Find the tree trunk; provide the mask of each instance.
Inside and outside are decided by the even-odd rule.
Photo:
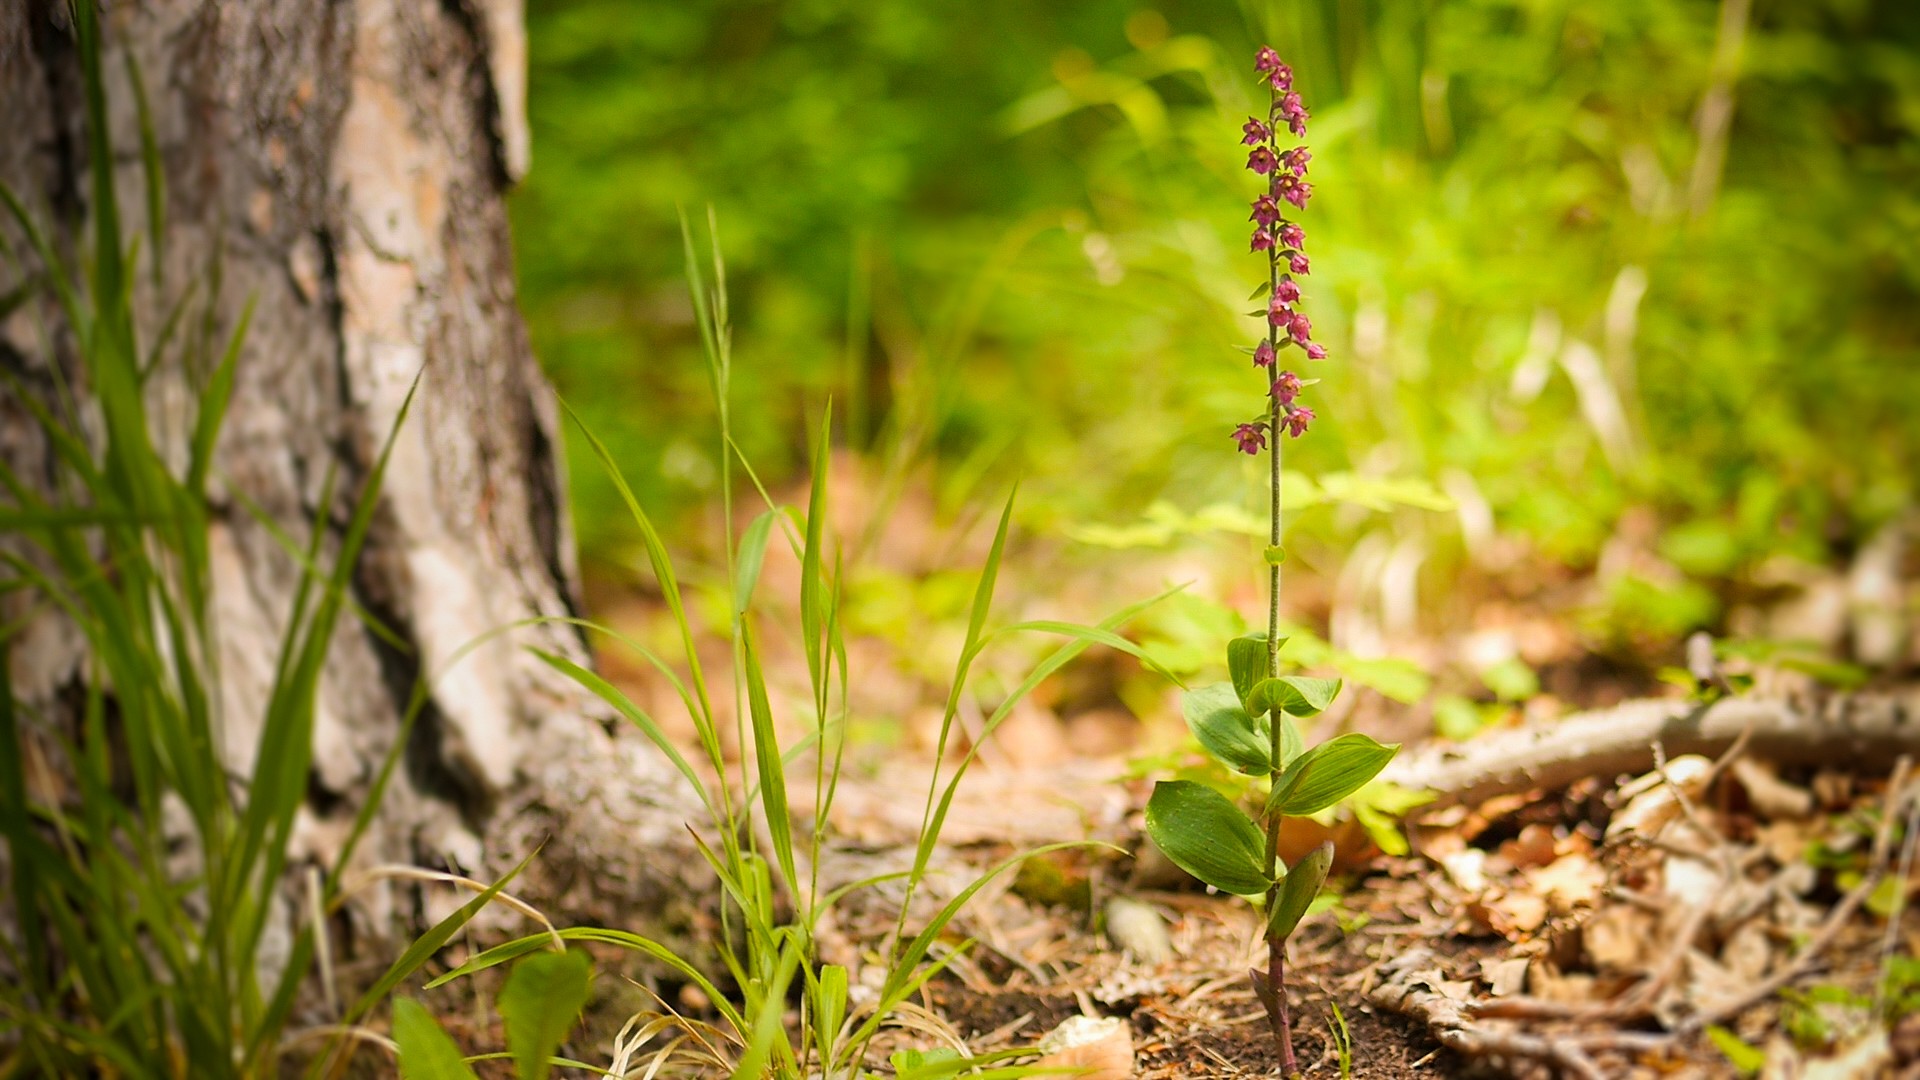
[[[104,5],[104,44],[117,184],[128,237],[147,235],[140,127],[126,53],[138,61],[166,179],[163,288],[152,288],[151,239],[139,253],[141,341],[151,342],[183,287],[212,300],[206,334],[221,342],[249,299],[256,305],[217,459],[212,547],[225,754],[237,773],[249,768],[278,640],[301,571],[295,559],[246,510],[248,499],[299,539],[318,526],[334,541],[417,373],[420,391],[394,450],[373,534],[352,578],[355,599],[406,643],[397,649],[351,618],[339,625],[321,693],[307,819],[295,835],[300,856],[323,861],[336,849],[394,739],[418,674],[441,673],[470,638],[524,619],[574,613],[575,570],[562,481],[555,402],[534,361],[516,302],[504,195],[528,164],[521,0],[279,0],[263,3],[122,0]],[[670,909],[693,865],[682,824],[695,804],[670,767],[520,646],[585,656],[577,630],[549,623],[490,642],[438,681],[360,860],[450,866],[479,876],[496,872],[545,840],[546,898],[560,915]],[[58,0],[0,4],[0,103],[12,129],[0,142],[0,178],[25,200],[68,254],[79,252],[87,214],[83,91],[66,9]],[[49,387],[55,364],[73,373],[71,346],[50,303],[37,298],[0,324],[0,361],[30,385]],[[43,614],[8,657],[22,697],[57,703],[82,676],[72,635]],[[156,432],[185,432],[189,377],[168,357],[148,385]],[[23,413],[0,392],[0,454],[29,473],[45,455]],[[375,931],[414,904],[389,893],[371,907]],[[336,499],[319,506],[326,475],[337,466]],[[30,312],[56,331],[45,340]]]

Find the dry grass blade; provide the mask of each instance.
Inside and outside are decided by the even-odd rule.
[[[466,876],[406,865],[388,864],[350,873],[344,880],[329,909],[336,912],[354,895],[383,880],[408,880],[455,885],[478,894],[485,893],[491,886]],[[547,932],[556,951],[565,951],[565,942],[549,919],[532,905],[504,891],[494,893],[493,900],[539,923]]]

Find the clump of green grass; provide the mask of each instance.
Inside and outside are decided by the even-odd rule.
[[[669,1014],[636,1017],[620,1047],[615,1070],[629,1066],[641,1047],[659,1037],[653,1067],[746,1077],[865,1077],[872,1040],[957,952],[935,956],[935,945],[977,890],[1036,851],[1023,852],[992,867],[947,901],[924,926],[910,929],[908,910],[921,886],[956,791],[983,743],[1028,692],[1094,643],[1119,649],[1163,669],[1115,629],[1153,602],[1132,605],[1096,626],[1037,620],[989,629],[991,606],[1008,536],[1013,499],[1008,499],[974,592],[967,630],[947,697],[912,868],[823,890],[819,876],[828,819],[842,769],[850,670],[840,624],[844,568],[826,530],[831,411],[821,419],[813,450],[813,481],[804,514],[775,503],[732,438],[728,401],[734,372],[723,262],[716,239],[705,272],[683,223],[689,277],[717,406],[727,535],[735,536],[732,499],[735,466],[755,487],[767,507],[744,526],[726,564],[737,744],[751,749],[731,781],[722,754],[713,680],[701,664],[673,563],[654,524],[604,443],[568,409],[638,526],[654,576],[682,639],[684,671],[638,643],[595,625],[644,657],[675,690],[694,725],[707,774],[692,765],[649,714],[604,678],[563,657],[536,650],[536,655],[607,702],[669,758],[709,813],[717,845],[696,834],[696,844],[721,887],[723,981],[718,981],[660,942],[620,929],[583,927],[527,937],[490,949],[429,985],[436,986],[510,961],[556,963],[555,940],[616,946],[660,962],[705,994],[718,1016],[711,1022]],[[781,745],[766,684],[754,598],[768,547],[777,540],[788,545],[802,566],[798,616],[811,693],[811,731],[795,745]],[[889,882],[904,883],[898,926],[885,948],[886,974],[873,1002],[855,1007],[847,967],[820,962],[815,939],[822,918],[850,892]],[[973,663],[993,644],[1021,632],[1064,638],[990,714],[973,746],[949,772],[941,768]],[[1020,1076],[1034,1070],[1004,1063],[1016,1053],[963,1058],[894,1055],[898,1076],[943,1077],[978,1068],[981,1076]],[[789,806],[789,770],[809,751],[814,765],[811,829],[795,822]],[[397,1041],[403,1069],[421,1067],[443,1049],[444,1035],[423,1025]],[[775,901],[782,894],[791,900],[789,917]]]
[[[293,1009],[321,951],[318,917],[345,902],[342,873],[377,807],[406,739],[402,730],[329,873],[312,876],[304,920],[280,902],[295,816],[306,794],[317,693],[330,639],[344,612],[365,619],[349,597],[349,576],[368,534],[392,443],[391,436],[370,470],[331,558],[324,552],[325,523],[317,520],[303,549],[286,540],[303,571],[278,648],[248,781],[231,777],[222,743],[219,645],[212,626],[208,483],[252,308],[242,313],[220,356],[181,355],[185,371],[202,373],[184,469],[172,470],[145,410],[146,381],[162,360],[192,292],[179,295],[164,329],[143,349],[133,316],[137,244],[126,246],[115,192],[96,6],[70,5],[85,93],[93,237],[84,275],[66,266],[18,195],[0,186],[0,197],[51,289],[99,421],[90,425],[56,364],[53,401],[40,400],[19,378],[5,375],[6,391],[31,413],[52,455],[49,482],[36,486],[0,462],[1,592],[20,594],[28,614],[0,628],[0,649],[49,608],[70,623],[84,641],[83,694],[75,724],[64,724],[17,697],[0,662],[0,834],[14,933],[0,934],[0,1038],[8,1046],[5,1068],[43,1074],[237,1078],[279,1075]],[[497,883],[419,940],[357,1001],[336,1016],[348,1031],[499,891]],[[142,128],[154,286],[161,287],[163,181],[137,69],[129,62]],[[74,783],[65,796],[30,789],[23,764],[30,741],[47,748]],[[30,283],[25,254],[7,246],[0,253]],[[293,930],[284,955],[267,942],[279,926]],[[422,684],[405,715],[409,726],[427,699]],[[333,505],[332,475],[319,503]]]

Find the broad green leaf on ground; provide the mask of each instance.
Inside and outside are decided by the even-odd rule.
[[[1399,749],[1398,744],[1384,745],[1363,734],[1349,733],[1327,741],[1307,751],[1285,771],[1274,787],[1269,802],[1269,811],[1292,815],[1312,814],[1335,803],[1356,791],[1381,771]]]
[[[592,962],[586,953],[572,950],[564,952],[539,952],[517,962],[499,995],[497,1006],[505,1022],[507,1039],[520,1080],[546,1080],[550,1070],[549,1058],[555,1053],[586,1007],[591,992]]]
[[[1245,772],[1265,772],[1270,764],[1269,730],[1265,721],[1249,715],[1242,707],[1232,683],[1218,683],[1183,694],[1182,710],[1189,727],[1208,752],[1229,765]]]
[[[1162,781],[1156,784],[1146,810],[1146,827],[1153,841],[1174,863],[1203,882],[1223,892],[1241,895],[1260,894],[1270,882],[1263,870],[1263,839],[1255,823],[1228,799],[1204,785],[1189,781]]]
[[[411,998],[396,998],[393,1007],[392,1035],[398,1047],[399,1069],[402,1080],[476,1080],[476,1075],[464,1060],[457,1046],[422,1005]]]

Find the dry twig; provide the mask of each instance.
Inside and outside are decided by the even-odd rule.
[[[1427,950],[1415,948],[1381,967],[1383,981],[1368,996],[1372,1003],[1423,1023],[1441,1044],[1467,1057],[1524,1060],[1549,1064],[1583,1080],[1601,1080],[1605,1076],[1577,1039],[1530,1033],[1475,1023],[1464,1005],[1436,989],[1443,980],[1437,958]]]

